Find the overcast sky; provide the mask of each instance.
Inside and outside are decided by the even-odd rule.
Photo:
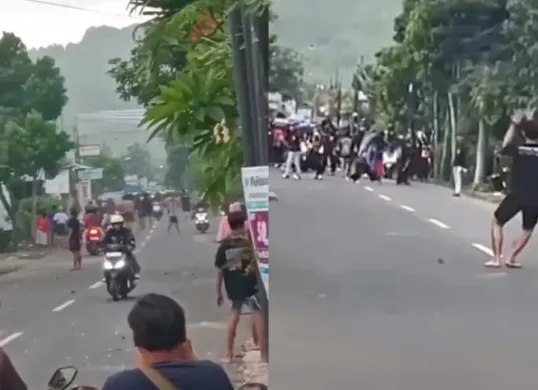
[[[41,0],[48,3],[64,4],[68,6],[81,7],[98,12],[88,12],[32,2],[24,0],[0,0],[0,31],[12,32],[19,36],[29,48],[41,47],[56,43],[64,45],[73,42],[79,42],[88,27],[104,25],[122,27],[141,21],[138,17],[128,18],[127,0]]]

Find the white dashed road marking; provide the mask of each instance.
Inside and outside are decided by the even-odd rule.
[[[88,287],[91,289],[96,289],[100,287],[103,283],[103,281],[98,281],[95,283]]]
[[[1,340],[0,341],[0,348],[5,346],[12,341],[22,336],[23,334],[23,332],[17,332],[8,336]]]
[[[493,250],[488,247],[478,243],[473,243],[472,245],[473,247],[489,256],[493,257],[494,255]]]
[[[381,194],[380,193],[379,198],[386,201],[390,201],[393,200],[389,197],[383,194]]]
[[[366,186],[364,188],[366,191],[373,192],[374,190],[372,187]]]
[[[416,210],[413,208],[409,206],[405,205],[400,205],[400,209],[401,208],[404,210],[411,212],[415,212]]]
[[[68,301],[58,306],[51,311],[55,312],[58,312],[73,304],[75,301],[75,299],[71,299],[73,300],[68,300]]]
[[[450,227],[442,222],[436,219],[431,218],[427,220],[429,221],[429,222],[443,229],[449,229]]]
[[[489,273],[485,273],[479,274],[476,276],[476,279],[481,280],[492,280],[499,279],[508,275],[506,272],[493,272]]]

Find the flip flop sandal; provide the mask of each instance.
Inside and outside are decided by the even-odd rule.
[[[489,261],[485,263],[484,262],[484,266],[488,268],[501,268],[501,264],[493,261]]]
[[[518,262],[505,262],[505,266],[508,268],[513,269],[520,269],[522,268],[522,264]]]

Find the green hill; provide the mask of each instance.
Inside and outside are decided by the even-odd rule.
[[[136,103],[127,103],[120,101],[115,92],[115,81],[105,73],[109,69],[108,60],[115,57],[127,58],[133,45],[132,33],[133,27],[119,29],[105,26],[89,28],[80,43],[70,44],[65,47],[58,45],[53,45],[48,47],[30,51],[30,55],[33,59],[46,55],[53,57],[66,79],[69,101],[64,112],[64,121],[67,126],[73,124],[76,114],[100,110],[109,110],[131,108],[136,108]]]
[[[278,34],[280,44],[291,47],[304,55],[306,64],[306,72],[313,74],[308,78],[325,82],[339,69],[340,74],[348,81],[361,55],[370,60],[377,51],[392,41],[393,19],[402,11],[402,0],[362,0],[358,1],[344,0],[310,0],[306,2],[299,0],[274,0],[274,10],[279,17],[272,26],[272,31]]]

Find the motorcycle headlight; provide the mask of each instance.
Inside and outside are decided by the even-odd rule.
[[[114,269],[120,269],[124,267],[126,265],[125,260],[120,260],[114,265]]]
[[[104,261],[103,266],[104,269],[106,270],[110,270],[114,268],[114,265],[109,261]]]

